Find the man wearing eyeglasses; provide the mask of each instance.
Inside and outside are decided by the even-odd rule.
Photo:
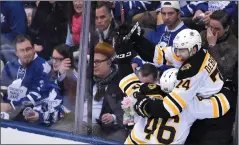
[[[23,120],[24,116],[27,121],[43,123],[49,125],[57,121],[58,117],[61,112],[60,107],[62,103],[62,97],[59,93],[58,87],[52,82],[50,82],[49,75],[51,68],[49,64],[42,58],[38,56],[33,48],[30,38],[28,36],[20,35],[17,36],[15,41],[16,47],[16,55],[18,59],[8,62],[3,69],[0,81],[1,88],[0,93],[1,99],[4,103],[1,102],[1,112],[8,112],[14,115],[9,117],[12,119]],[[31,106],[33,109],[31,113],[27,113],[28,115],[21,116],[21,111],[27,107],[27,106]]]
[[[94,83],[93,88],[93,96],[92,115],[92,119],[93,131],[94,135],[113,140],[124,141],[127,136],[127,132],[124,128],[123,123],[123,111],[121,108],[121,102],[125,96],[118,86],[119,82],[121,78],[119,74],[119,70],[118,65],[112,63],[112,58],[114,55],[114,51],[113,46],[109,44],[104,42],[100,42],[95,46],[94,61],[94,66],[93,79]],[[84,124],[81,126],[82,132],[87,133],[87,99],[84,103],[84,111],[83,120]]]

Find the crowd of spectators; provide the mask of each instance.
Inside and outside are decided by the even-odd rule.
[[[30,2],[0,1],[1,11],[1,41],[0,45],[1,77],[0,81],[1,91],[1,112],[14,112],[10,119],[43,124],[59,130],[72,131],[74,126],[74,118],[77,84],[77,66],[75,59],[79,57],[80,50],[79,50],[83,18],[83,1],[44,1]],[[92,122],[94,135],[113,140],[124,141],[128,134],[130,129],[124,126],[123,121],[123,111],[121,108],[121,102],[125,96],[121,91],[119,87],[119,83],[123,76],[125,68],[119,68],[115,59],[115,50],[117,46],[117,35],[116,31],[119,25],[123,23],[129,25],[133,25],[138,22],[144,33],[145,38],[154,44],[163,47],[172,46],[175,36],[182,30],[188,28],[195,29],[200,32],[202,40],[202,47],[207,49],[210,54],[214,57],[218,64],[219,69],[225,81],[229,79],[234,80],[233,85],[237,91],[237,73],[236,73],[238,61],[238,3],[234,1],[145,1],[94,1],[93,6],[92,13],[94,13],[95,30],[91,30],[89,37],[94,50],[93,84]],[[132,58],[130,67],[138,76],[143,83],[149,82],[152,83],[158,82],[161,73],[171,67],[165,64],[159,66],[149,62],[152,58],[145,59],[134,54],[134,58]],[[84,104],[84,112],[82,132],[87,133],[87,103],[88,99],[86,96]],[[34,112],[28,116],[21,115],[25,108],[31,106]],[[221,129],[227,134],[231,131],[233,126],[231,125]],[[9,95],[9,86],[20,96]],[[197,139],[192,135],[194,142],[188,139],[188,143],[195,143]],[[235,110],[232,110],[232,114],[229,118],[235,118]],[[228,119],[232,122],[226,122],[233,125],[234,119]],[[22,84],[26,88],[21,88]],[[92,78],[86,78],[88,81]],[[36,65],[39,69],[34,68]],[[25,93],[18,93],[22,91]]]

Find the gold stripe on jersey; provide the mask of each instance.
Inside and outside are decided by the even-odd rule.
[[[127,96],[130,96],[133,92],[135,89],[133,89],[137,83],[134,83],[127,88],[125,94],[126,92]]]
[[[123,91],[125,87],[128,83],[129,83],[133,81],[139,80],[137,76],[133,74],[131,74],[127,76],[120,81],[120,87]]]
[[[213,107],[213,118],[218,118],[219,116],[219,111],[218,104],[215,98],[213,97],[209,99],[212,101]]]
[[[173,54],[173,58],[178,61],[181,62],[183,62],[179,57],[178,58],[174,52]]]
[[[173,116],[180,113],[180,112],[178,108],[168,97],[164,97],[163,102],[168,106],[169,110],[167,109],[171,116]]]
[[[129,135],[126,140],[124,144],[135,144],[131,141],[130,136],[130,135]]]
[[[139,139],[135,136],[135,133],[134,128],[131,132],[131,134],[130,134],[132,142],[136,142],[138,144],[145,144],[147,143]]]
[[[168,93],[172,96],[172,98],[176,100],[182,108],[182,109],[186,108],[186,104],[187,105],[185,101],[177,94],[174,92],[170,92],[172,93]]]
[[[163,52],[161,51],[163,51],[160,46],[157,45],[156,48],[158,52],[157,55],[157,64],[163,64]]]
[[[209,57],[209,53],[207,52],[202,64],[200,68],[199,72],[202,72],[203,71],[207,61],[208,61]]]
[[[127,87],[129,88],[125,88],[130,82],[137,81],[139,80],[137,76],[135,74],[131,74],[127,76],[121,80],[119,86],[124,93],[125,90],[125,92],[128,96],[131,95],[127,93],[132,92],[130,90],[127,92],[128,89],[132,89],[132,87],[136,84],[133,84],[129,86]]]
[[[165,56],[165,58],[167,62],[166,64],[170,66],[173,66],[173,64],[169,59],[169,58]]]
[[[161,95],[157,94],[152,94],[151,96],[151,94],[147,96],[152,97],[158,99],[163,100],[163,97]]]
[[[226,97],[221,93],[216,95],[219,99],[221,104],[221,105],[223,113],[222,115],[226,114],[230,107],[228,102],[227,101]]]

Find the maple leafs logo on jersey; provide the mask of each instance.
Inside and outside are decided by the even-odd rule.
[[[13,81],[13,83],[8,86],[8,96],[7,98],[12,101],[17,101],[26,96],[27,88],[21,85],[22,84],[22,80],[20,79],[16,79],[18,80]]]
[[[51,70],[51,67],[46,61],[43,65],[42,63],[44,70],[43,71],[48,74]]]
[[[183,71],[188,69],[192,66],[188,63],[183,66],[181,68],[182,72]]]
[[[48,100],[47,98],[48,108],[50,113],[54,112],[55,108],[56,107],[61,104],[62,100],[58,99],[56,99],[57,95],[56,91],[55,90],[54,88],[50,93],[49,96]]]

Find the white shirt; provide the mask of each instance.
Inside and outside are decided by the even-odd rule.
[[[99,102],[98,102],[94,100],[94,99],[93,97],[92,112],[92,123],[97,123],[96,120],[97,118],[98,120],[102,109],[102,106],[104,98],[103,96]],[[85,101],[84,104],[84,110],[83,121],[86,122],[87,122],[87,116],[88,118],[87,114],[88,112],[87,107],[87,103],[89,102]],[[97,91],[97,88],[95,84],[93,87],[93,95],[94,97]]]

